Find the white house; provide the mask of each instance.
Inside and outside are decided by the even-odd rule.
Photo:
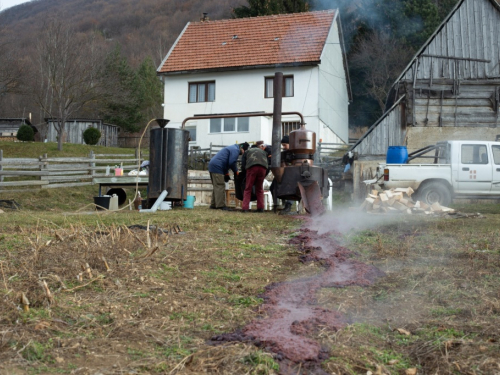
[[[186,118],[210,115],[229,115],[237,113],[273,113],[273,79],[275,72],[282,72],[284,81],[282,112],[300,112],[304,117],[307,129],[314,131],[323,142],[348,143],[348,105],[351,99],[350,86],[339,13],[335,10],[322,11],[227,20],[194,22],[187,24],[159,67],[157,72],[164,83],[164,117],[170,120],[169,127],[180,127]],[[249,117],[202,119],[193,119],[186,122],[186,129],[191,130],[192,144],[205,148],[210,144],[227,145],[246,141],[253,142],[261,140],[270,144],[272,136],[272,117]],[[299,116],[282,116],[283,135],[298,127]]]

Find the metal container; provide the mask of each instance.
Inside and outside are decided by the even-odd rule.
[[[305,162],[311,165],[313,165],[314,154],[316,150],[316,133],[312,131],[305,128],[305,125],[301,125],[299,129],[290,132],[289,137],[289,148],[292,155],[292,165],[301,165]]]
[[[150,130],[150,155],[148,205],[152,205],[159,196],[163,190],[167,190],[168,194],[165,200],[170,201],[181,201],[185,200],[187,196],[188,176],[188,157],[189,131],[184,129],[170,128],[159,128]]]
[[[306,129],[305,125],[301,125],[299,129],[290,132],[289,137],[289,147],[294,153],[301,154],[310,154],[314,155],[316,148],[316,133],[311,130]]]

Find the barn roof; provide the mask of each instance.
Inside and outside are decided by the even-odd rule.
[[[190,71],[236,69],[241,68],[275,66],[313,65],[318,64],[330,29],[337,13],[334,9],[325,11],[309,12],[237,19],[188,23],[158,69],[158,73],[176,73]]]

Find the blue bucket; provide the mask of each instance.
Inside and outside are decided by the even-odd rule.
[[[407,147],[405,146],[389,146],[387,153],[386,163],[389,164],[406,164],[408,160],[408,154]]]
[[[188,195],[186,199],[184,202],[183,207],[186,208],[193,209],[194,207],[194,203],[196,199],[196,197],[194,196]]]

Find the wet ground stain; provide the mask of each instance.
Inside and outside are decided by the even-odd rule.
[[[280,374],[326,374],[321,368],[321,362],[329,357],[328,348],[322,348],[319,343],[309,337],[323,328],[337,331],[349,323],[343,315],[337,312],[317,306],[316,294],[321,288],[332,287],[344,287],[352,285],[365,286],[372,284],[377,278],[384,276],[383,272],[372,266],[356,261],[353,252],[339,244],[335,239],[335,232],[332,231],[320,234],[316,231],[309,229],[310,221],[306,220],[298,235],[291,239],[290,243],[296,246],[302,255],[298,258],[302,262],[320,262],[324,271],[314,276],[268,285],[262,297],[264,302],[260,309],[264,317],[253,321],[237,332],[215,336],[210,340],[212,344],[231,341],[250,342],[264,349],[275,353],[275,357],[280,363]]]

